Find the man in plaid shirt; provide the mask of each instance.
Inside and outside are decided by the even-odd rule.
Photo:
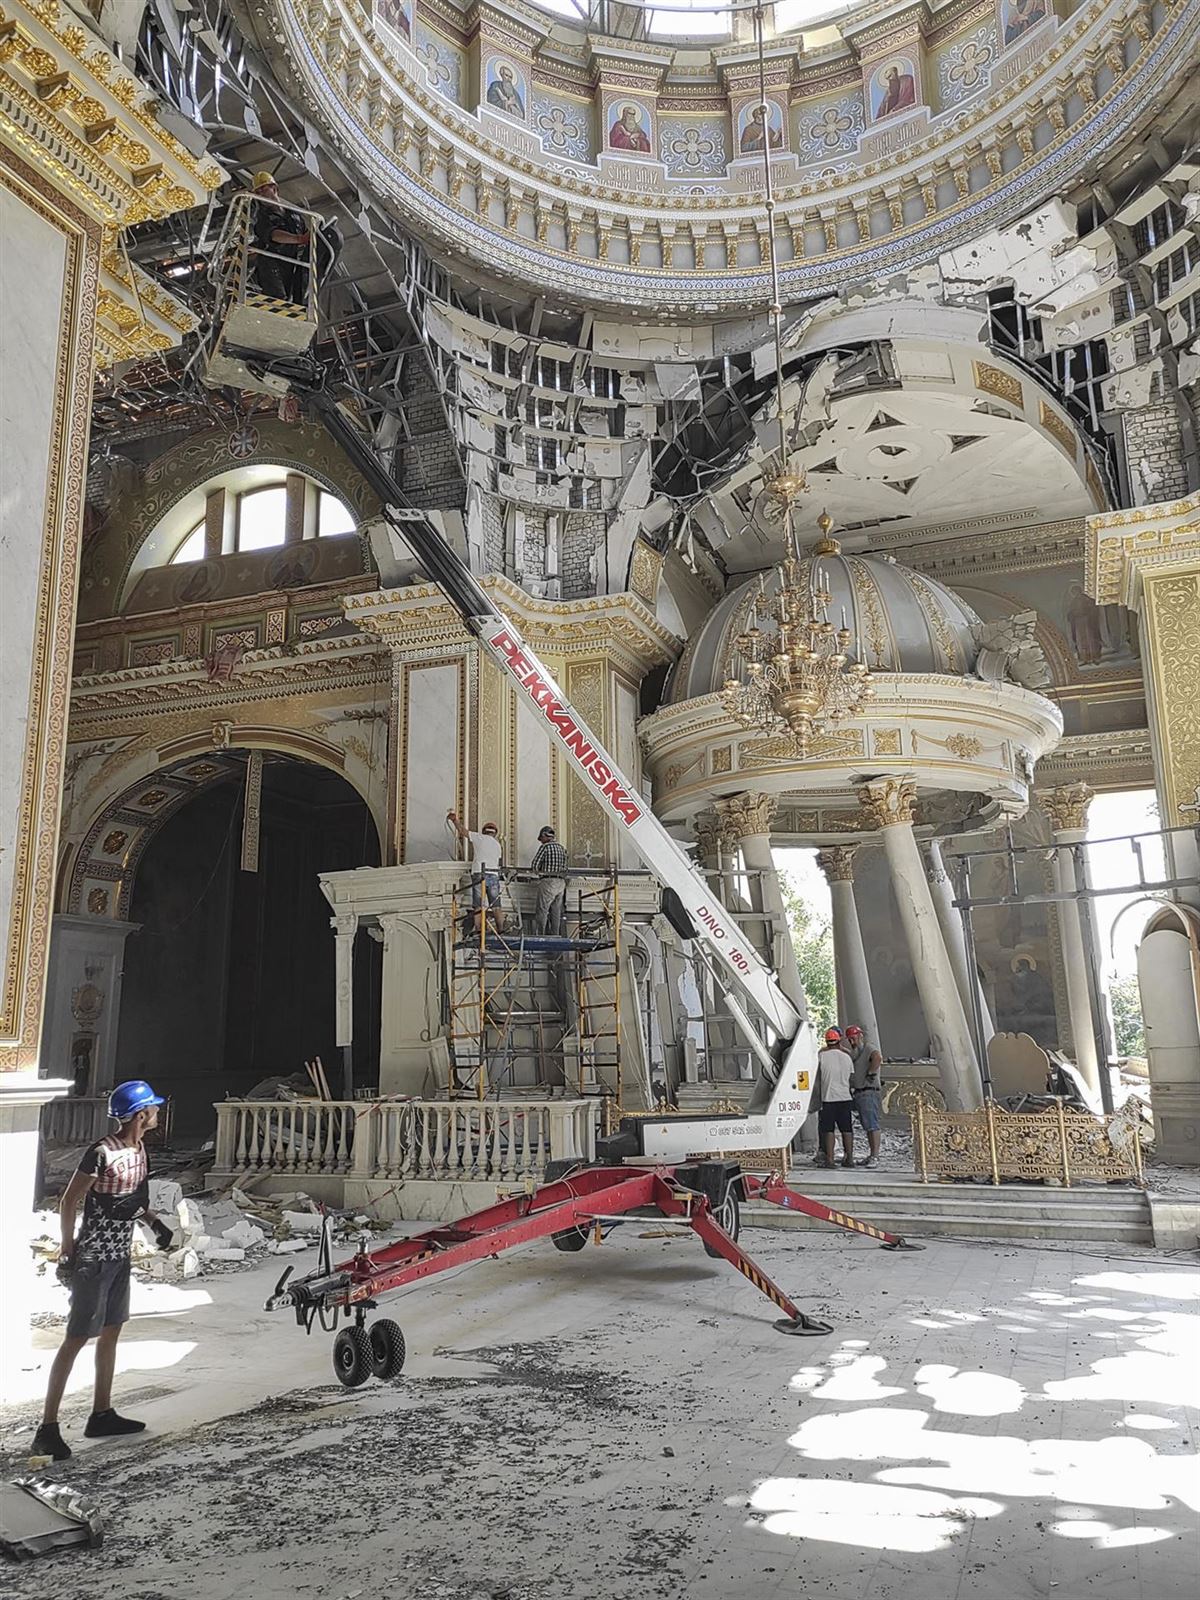
[[[36,1434],[30,1454],[65,1461],[72,1453],[58,1429],[59,1405],[77,1355],[91,1338],[96,1338],[94,1403],[84,1434],[90,1438],[143,1432],[145,1423],[120,1416],[110,1405],[117,1343],[129,1313],[131,1252],[134,1221],[143,1217],[150,1223],[160,1248],[170,1247],[173,1230],[149,1210],[148,1164],[142,1136],[157,1124],[159,1107],[164,1103],[143,1080],[121,1083],[110,1095],[109,1116],[119,1123],[119,1130],[92,1145],[85,1153],[60,1202],[61,1246],[58,1276],[70,1289],[71,1305],[65,1338],[51,1367],[42,1423]],[[82,1204],[83,1221],[77,1238],[74,1226]]]
[[[563,931],[563,913],[567,882],[568,857],[564,848],[557,843],[553,827],[547,825],[538,833],[539,847],[532,861],[532,870],[540,876],[534,922],[534,933],[560,937]]]

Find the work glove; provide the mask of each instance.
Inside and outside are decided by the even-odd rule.
[[[154,1235],[157,1244],[160,1250],[169,1251],[172,1247],[174,1240],[174,1230],[160,1217],[155,1216],[146,1219]]]
[[[56,1278],[61,1285],[70,1288],[75,1274],[75,1266],[71,1257],[62,1257],[56,1267]]]

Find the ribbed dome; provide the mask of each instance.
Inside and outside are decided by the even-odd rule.
[[[809,584],[814,559],[825,570],[826,586],[831,593],[830,620],[839,625],[844,608],[853,636],[851,654],[877,671],[961,676],[972,670],[978,651],[971,629],[981,621],[969,605],[938,582],[880,555],[806,555],[799,563],[802,581]],[[732,640],[747,628],[751,609],[761,587],[768,606],[759,605],[759,625],[770,626],[764,616],[782,581],[779,568],[753,575],[726,594],[691,639],[673,676],[668,698],[674,704],[720,690],[729,676],[739,674]]]

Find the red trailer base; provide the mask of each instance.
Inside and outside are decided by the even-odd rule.
[[[299,1325],[310,1331],[315,1323],[332,1332],[342,1316],[354,1319],[337,1333],[333,1355],[335,1372],[342,1383],[353,1388],[373,1375],[386,1380],[398,1376],[405,1362],[406,1344],[397,1323],[386,1318],[367,1325],[366,1312],[377,1307],[379,1297],[434,1275],[546,1237],[561,1251],[581,1250],[591,1236],[644,1212],[689,1225],[710,1255],[725,1258],[785,1314],[773,1326],[790,1335],[819,1336],[832,1332],[831,1325],[806,1315],[737,1243],[739,1194],[795,1210],[880,1241],[888,1249],[919,1249],[906,1241],[803,1196],[776,1177],[764,1179],[727,1169],[720,1163],[701,1162],[686,1166],[578,1168],[534,1190],[374,1251],[362,1247],[352,1259],[334,1266],[328,1220],[323,1234],[317,1270],[291,1282],[292,1268],[286,1269],[265,1309],[293,1308]],[[715,1180],[723,1185],[715,1217],[707,1192]]]

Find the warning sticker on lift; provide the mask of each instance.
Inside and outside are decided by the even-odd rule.
[[[807,1090],[809,1087],[809,1075],[807,1071],[797,1071],[795,1087],[798,1090]]]

